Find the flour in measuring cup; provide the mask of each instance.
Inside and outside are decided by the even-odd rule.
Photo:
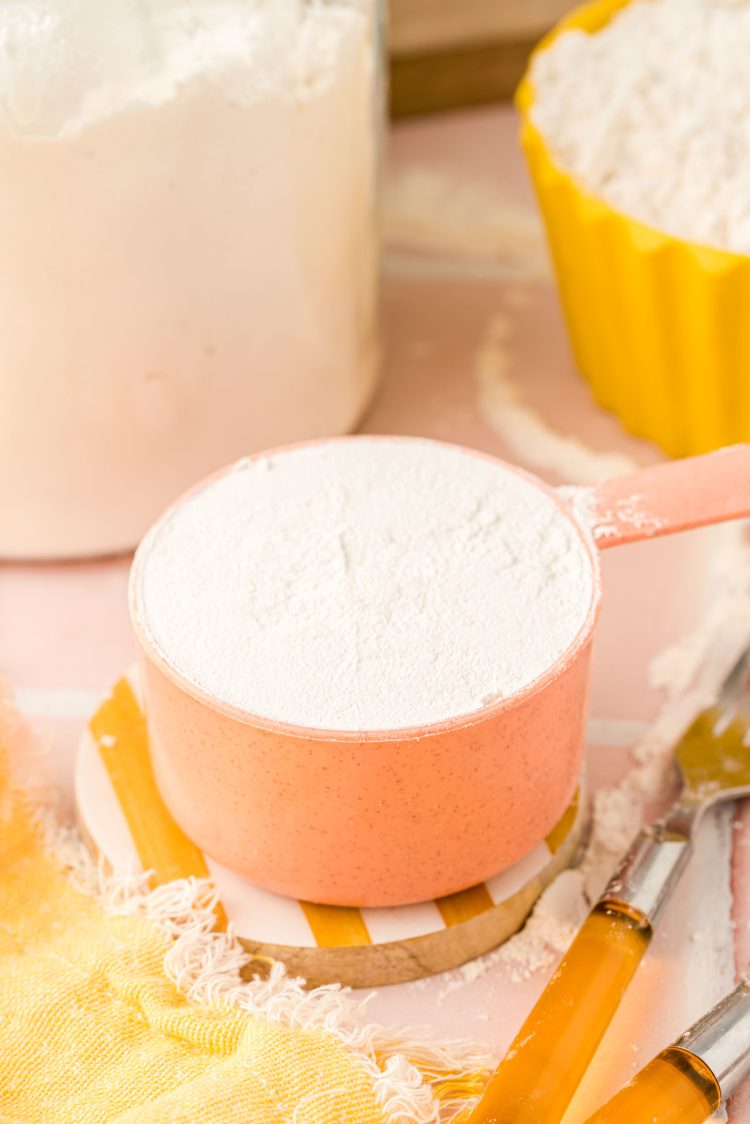
[[[242,464],[194,493],[151,531],[140,548],[133,576],[137,610],[151,644],[177,671],[210,695],[265,718],[322,729],[393,729],[433,723],[470,713],[530,686],[569,649],[587,620],[597,593],[591,562],[579,533],[548,493],[495,461],[426,439],[358,439],[314,445]]]
[[[615,15],[607,26],[591,35],[579,30],[566,31],[538,55],[531,71],[535,94],[532,117],[560,165],[620,211],[679,237],[746,254],[750,252],[750,86],[750,2],[742,0],[636,0]]]

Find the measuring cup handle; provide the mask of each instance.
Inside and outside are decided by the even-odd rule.
[[[724,521],[750,516],[750,445],[744,444],[725,448],[705,455],[666,463],[607,480],[591,488],[574,490],[573,509],[591,529],[598,547],[603,549]]]

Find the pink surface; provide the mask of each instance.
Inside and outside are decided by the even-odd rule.
[[[127,621],[127,559],[48,567],[5,565],[0,570],[0,673],[20,688],[21,703],[53,744],[55,765],[68,810],[73,749],[98,692],[104,692],[134,658],[135,647]],[[495,310],[508,306],[509,283],[483,276],[479,266],[476,279],[389,275],[385,294],[387,359],[384,383],[363,428],[368,432],[416,433],[465,443],[513,460],[477,404],[475,354]],[[731,927],[722,888],[727,879],[728,812],[708,820],[694,866],[671,905],[653,949],[603,1047],[582,1097],[601,1101],[620,1081],[728,990],[732,969],[723,948]],[[648,659],[691,629],[711,602],[706,586],[707,559],[716,533],[697,530],[674,538],[624,547],[603,557],[605,603],[594,652],[591,705],[594,718],[637,723],[652,719],[663,700],[647,683]],[[622,450],[643,465],[661,460],[655,449],[622,435],[616,422],[594,406],[573,369],[552,287],[541,281],[530,287],[528,302],[514,313],[508,372],[528,402],[559,430],[580,433],[592,448]],[[476,981],[454,976],[381,990],[372,1000],[372,1016],[403,1024],[425,1023],[437,1033],[468,1036],[504,1048],[548,978],[543,970],[520,982],[501,964],[492,966]],[[455,115],[401,126],[394,136],[393,157],[397,166],[416,165],[449,172],[470,182],[495,184],[509,200],[530,204],[510,110]],[[738,966],[746,968],[750,959],[750,816],[745,812],[737,829],[733,878]],[[589,744],[589,770],[595,789],[615,783],[629,766],[628,737],[616,744]],[[734,1120],[750,1120],[749,1102]]]

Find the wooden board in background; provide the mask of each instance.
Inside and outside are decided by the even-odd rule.
[[[530,52],[537,41],[557,20],[574,6],[570,0],[390,0],[391,111],[394,116],[405,116],[503,100],[510,97],[522,75]]]
[[[391,52],[400,56],[418,53],[444,51],[460,46],[535,40],[575,5],[573,0],[391,0],[389,12]]]
[[[390,57],[390,111],[392,117],[401,118],[496,102],[511,98],[524,72],[534,41],[527,40],[458,49],[442,52]]]

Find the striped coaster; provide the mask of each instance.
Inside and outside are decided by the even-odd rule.
[[[137,672],[122,677],[91,719],[79,749],[75,786],[78,816],[84,836],[115,872],[152,871],[156,883],[187,876],[212,877],[222,902],[217,923],[224,926],[229,920],[250,956],[284,960],[290,971],[305,977],[311,986],[334,981],[353,986],[376,986],[412,979],[455,967],[499,944],[519,928],[542,890],[573,858],[583,835],[587,811],[579,790],[558,824],[542,842],[514,866],[486,882],[437,900],[396,908],[356,908],[324,906],[283,897],[257,887],[204,854],[184,834],[167,811],[156,786],[150,758],[146,722],[138,697]]]

